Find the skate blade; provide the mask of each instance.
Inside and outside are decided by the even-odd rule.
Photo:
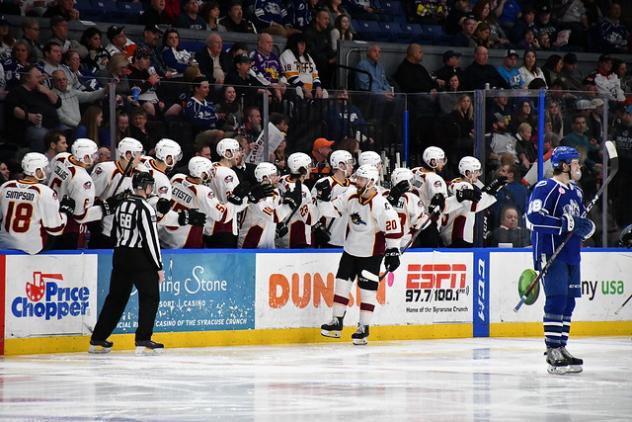
[[[354,345],[366,345],[368,344],[368,340],[365,338],[361,339],[352,339]]]
[[[564,375],[570,372],[569,369],[571,368],[568,366],[555,366],[549,365],[546,371],[550,374],[557,375]]]
[[[89,345],[88,353],[93,354],[106,354],[110,352],[112,348],[111,348],[100,346]]]
[[[324,330],[325,329],[321,330],[321,335],[326,337],[333,338],[340,338],[341,336],[341,332],[339,331],[334,331]]]
[[[157,348],[155,349],[147,348],[143,346],[137,346],[135,350],[135,355],[140,356],[153,356],[162,354],[164,348]]]
[[[569,364],[567,373],[579,373],[583,372],[583,368],[582,365],[570,365]]]

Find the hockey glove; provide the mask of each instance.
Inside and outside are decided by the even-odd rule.
[[[491,195],[494,195],[500,190],[507,184],[507,177],[503,176],[499,176],[487,185],[482,188],[482,192],[487,193]]]
[[[65,214],[69,217],[70,217],[74,214],[75,204],[76,206],[75,200],[67,196],[64,196],[62,200],[60,202],[59,210],[60,212]]]
[[[410,189],[410,183],[406,180],[401,181],[390,190],[387,200],[392,206],[397,206],[398,202],[402,195]]]
[[[434,215],[436,214],[440,214],[443,210],[445,206],[445,198],[443,194],[439,193],[438,193],[433,196],[433,197],[430,202],[428,209],[429,213]]]
[[[251,188],[249,184],[244,182],[237,185],[232,191],[227,200],[232,203],[236,205],[241,205],[243,202],[243,198],[247,196],[250,192]]]
[[[594,233],[596,228],[594,223],[590,219],[581,217],[575,217],[574,220],[575,226],[574,230],[574,234],[580,237],[584,240],[589,239]]]
[[[250,202],[254,203],[258,203],[262,199],[266,197],[271,197],[275,189],[274,186],[268,183],[263,184],[259,183],[252,186],[252,187],[248,195]]]
[[[301,182],[297,181],[293,190],[289,190],[284,194],[283,199],[283,203],[289,205],[292,210],[297,209],[300,205],[302,201],[302,189]]]
[[[289,230],[287,224],[281,223],[279,223],[276,227],[276,235],[278,238],[282,238],[283,237],[287,234]]]
[[[317,194],[317,199],[324,202],[330,201],[331,197],[331,193],[332,191],[331,186],[328,180],[323,180],[318,182],[315,186],[315,187]]]
[[[474,202],[478,202],[481,198],[482,194],[480,191],[472,189],[460,189],[456,191],[456,197],[458,202],[462,202],[465,200],[473,201]]]
[[[191,209],[189,210],[184,210],[179,212],[178,219],[178,224],[181,226],[189,225],[201,227],[205,225],[206,219],[206,214],[198,211],[195,209]]]
[[[156,210],[159,214],[163,215],[167,213],[168,213],[171,208],[171,203],[168,199],[164,198],[159,198],[156,204]]]
[[[330,234],[327,230],[325,226],[320,222],[319,222],[313,227],[315,240],[317,246],[323,246],[329,243],[330,239]]]
[[[400,265],[400,261],[399,257],[400,253],[397,248],[390,248],[385,250],[384,261],[385,268],[387,272],[394,272]]]

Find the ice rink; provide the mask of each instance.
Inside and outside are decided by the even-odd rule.
[[[276,346],[254,346],[187,349],[166,349],[163,355],[138,357],[131,351],[115,351],[107,355],[71,354],[37,355],[4,358],[0,360],[0,419],[8,421],[207,421],[211,420],[280,421],[365,421],[376,420],[399,421],[632,421],[632,341],[629,337],[572,339],[568,350],[585,360],[584,373],[576,375],[556,376],[546,374],[542,339],[469,339],[383,342],[360,346],[344,343]]]

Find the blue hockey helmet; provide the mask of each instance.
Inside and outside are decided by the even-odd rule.
[[[575,148],[566,146],[557,146],[553,151],[550,159],[552,164],[553,168],[558,168],[564,163],[570,164],[572,160],[576,159],[580,160],[580,154]]]

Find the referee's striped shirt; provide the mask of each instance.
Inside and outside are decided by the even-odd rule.
[[[115,247],[136,248],[141,248],[145,250],[149,261],[153,263],[158,271],[163,269],[156,223],[156,214],[154,208],[150,206],[144,198],[135,195],[131,195],[120,204],[115,210],[113,229],[115,235],[116,243]]]

